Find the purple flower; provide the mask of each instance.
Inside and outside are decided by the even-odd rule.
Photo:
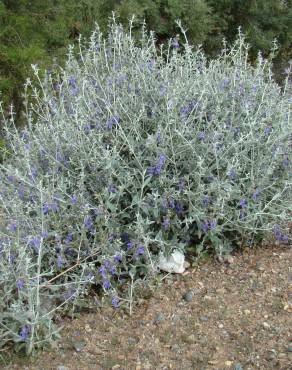
[[[109,129],[113,129],[111,128],[115,125],[118,125],[119,121],[120,123],[120,118],[118,116],[114,116],[110,118],[109,118],[106,123],[107,123],[107,128]]]
[[[212,220],[209,222],[210,228],[210,229],[214,231],[216,229],[217,225],[217,220]]]
[[[31,329],[30,325],[26,325],[23,327],[22,328],[19,335],[22,341],[26,341],[28,338],[31,331]]]
[[[199,132],[198,137],[199,140],[203,141],[205,138],[205,133],[203,132]]]
[[[283,166],[286,168],[288,168],[289,164],[289,161],[288,156],[284,158],[283,162]]]
[[[178,187],[180,192],[183,192],[185,188],[185,182],[182,178],[179,183],[179,186]]]
[[[10,223],[8,227],[9,229],[9,231],[14,232],[12,233],[16,232],[17,228],[17,223],[14,221]]]
[[[129,234],[127,233],[122,233],[120,236],[122,242],[124,243],[129,242],[130,238],[129,240]]]
[[[234,180],[235,179],[237,175],[235,170],[233,169],[231,169],[228,173],[229,178],[232,180]]]
[[[23,200],[25,195],[24,189],[23,186],[20,186],[18,190],[18,195],[21,200]]]
[[[36,252],[38,252],[41,244],[41,239],[38,237],[33,237],[28,241],[28,245],[34,248]]]
[[[209,229],[209,222],[207,222],[201,225],[201,226],[204,232],[206,233]]]
[[[18,279],[16,283],[17,288],[20,290],[22,290],[24,287],[24,280],[22,279]]]
[[[162,201],[162,208],[165,209],[168,207],[168,202],[165,196],[163,196]]]
[[[48,231],[44,230],[41,235],[42,238],[45,239],[48,237]]]
[[[69,244],[73,239],[73,233],[71,232],[72,233],[68,233],[68,234],[64,241],[66,243],[64,244]]]
[[[287,235],[283,234],[283,233],[278,225],[275,225],[274,228],[274,234],[277,240],[282,242],[287,243],[289,239]]]
[[[272,127],[271,126],[267,126],[264,130],[264,134],[267,136],[271,133],[272,129]]]
[[[155,175],[159,176],[161,173],[166,160],[166,156],[163,154],[161,154],[158,161],[156,165],[152,167],[149,167],[147,171],[148,174]]]
[[[75,205],[77,203],[77,199],[78,199],[76,195],[74,195],[69,199],[71,199],[71,203]]]
[[[68,80],[69,86],[76,88],[74,87],[76,87],[76,83],[77,81],[75,77],[74,76],[70,76]]]
[[[116,266],[111,266],[109,270],[109,271],[111,275],[115,275],[117,271],[116,270]]]
[[[61,269],[63,265],[63,263],[62,256],[59,254],[58,253],[57,260],[57,265],[59,269]]]
[[[220,87],[221,89],[225,89],[230,83],[230,79],[226,79],[228,78],[224,79],[223,79],[220,84]]]
[[[103,286],[105,289],[109,289],[111,286],[110,281],[107,279],[106,278],[103,282]]]
[[[156,140],[158,146],[161,142],[161,133],[159,132],[158,131],[156,135]]]
[[[133,248],[134,244],[132,241],[129,241],[127,244],[127,249],[129,250]]]
[[[37,178],[38,173],[36,168],[34,167],[31,168],[31,173],[30,174],[32,179],[35,180],[36,176]]]
[[[242,208],[242,209],[247,207],[247,203],[246,199],[241,199],[239,203],[241,208]]]
[[[177,214],[183,214],[183,207],[182,203],[178,202],[176,202],[175,205],[175,210]]]
[[[44,215],[47,215],[50,209],[51,210],[53,211],[56,212],[60,209],[59,208],[58,204],[54,202],[55,203],[51,203],[45,202],[42,208],[43,208],[43,211]]]
[[[169,202],[169,208],[174,209],[175,209],[175,201],[173,197],[170,197]]]
[[[93,221],[91,217],[89,216],[87,216],[84,221],[84,225],[87,230],[89,231],[93,231]]]
[[[180,47],[179,43],[177,38],[173,38],[171,44],[175,49],[179,49]]]
[[[253,193],[252,195],[252,199],[255,201],[257,201],[260,196],[261,193],[259,189],[257,188]]]
[[[136,251],[136,255],[139,255],[137,256],[142,255],[143,255],[145,251],[145,249],[143,245],[139,245]]]
[[[164,96],[167,90],[168,89],[164,86],[162,84],[159,88],[159,94],[160,96]]]
[[[108,187],[109,194],[110,193],[117,193],[118,191],[116,187],[112,184],[111,183]]]
[[[204,207],[208,207],[209,203],[210,205],[210,200],[208,196],[204,196],[202,200],[202,203]]]
[[[113,297],[111,302],[113,307],[115,308],[119,308],[119,299],[118,298],[114,296],[115,297]]]
[[[118,263],[122,262],[122,256],[119,254],[114,256],[114,260],[117,264]]]
[[[102,277],[105,278],[107,273],[106,270],[105,266],[103,264],[99,269],[99,271]]]
[[[164,230],[168,230],[170,227],[170,219],[167,217],[163,217],[163,223],[162,223]]]
[[[109,269],[111,265],[109,261],[107,260],[105,260],[104,265],[106,269]]]

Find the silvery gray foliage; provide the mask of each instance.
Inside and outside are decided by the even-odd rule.
[[[142,30],[139,42],[133,41],[131,24],[127,33],[114,20],[107,39],[96,28],[87,44],[80,42],[78,54],[70,47],[66,68],[40,79],[37,66],[33,66],[39,85],[26,81],[25,92],[27,126],[21,130],[15,129],[12,111],[9,119],[4,119],[8,153],[1,168],[0,196],[3,219],[0,230],[0,345],[13,341],[30,351],[52,339],[57,332],[54,321],[57,312],[79,301],[93,284],[110,298],[114,307],[126,304],[131,306],[133,289],[137,281],[146,281],[156,272],[158,252],[168,253],[177,248],[198,253],[210,249],[221,256],[242,243],[252,245],[273,234],[283,243],[290,243],[286,228],[291,212],[291,82],[288,75],[282,90],[273,80],[270,62],[259,56],[255,66],[248,64],[248,48],[241,33],[232,48],[225,47],[217,59],[208,62],[200,48],[195,49],[186,42],[171,41],[164,49],[156,47],[154,34]]]

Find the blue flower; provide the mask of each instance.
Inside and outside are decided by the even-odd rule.
[[[115,275],[117,271],[116,269],[116,265],[115,267],[114,265],[110,267],[109,271],[111,275]]]
[[[111,302],[113,307],[115,308],[119,308],[119,299],[118,298],[114,296],[115,297],[113,297]]]
[[[289,241],[289,237],[287,235],[283,234],[283,233],[278,225],[275,225],[274,228],[274,234],[277,240],[282,242],[287,243]]]
[[[12,233],[16,232],[17,228],[17,223],[15,222],[11,222],[8,227],[9,229],[9,231],[14,232]]]
[[[209,196],[204,196],[202,200],[202,203],[204,207],[208,207],[210,203],[210,199]]]
[[[163,223],[162,223],[164,230],[168,230],[170,227],[170,219],[167,217],[163,217]]]
[[[241,208],[242,208],[242,209],[247,207],[247,203],[246,199],[241,199],[239,203]]]
[[[127,244],[127,249],[129,250],[133,248],[134,244],[132,241],[129,241]]]
[[[170,197],[169,202],[169,208],[174,209],[175,209],[175,205],[176,207],[175,202],[175,201],[173,197]]]
[[[22,290],[24,288],[24,284],[25,284],[23,279],[18,279],[16,283],[17,288],[20,290]]]
[[[28,245],[34,248],[36,252],[38,252],[41,244],[41,239],[38,237],[32,237],[30,240],[29,238]]]
[[[71,203],[74,204],[78,203],[77,202],[77,198],[78,199],[76,195],[74,195],[69,199],[71,199]]]
[[[177,38],[173,38],[171,44],[175,49],[179,49],[180,47],[179,43]]]
[[[64,241],[66,243],[64,244],[69,244],[73,239],[73,233],[71,232],[72,233],[68,233]]]
[[[104,265],[102,265],[99,269],[99,271],[102,277],[105,278],[107,274],[107,273],[106,269]]]
[[[214,231],[216,229],[217,225],[217,220],[212,220],[209,222],[210,228],[210,229]]]
[[[139,255],[137,256],[142,255],[143,255],[145,251],[145,249],[143,245],[139,245],[136,251],[136,255]]]
[[[182,178],[179,183],[179,186],[178,187],[180,192],[183,192],[185,188],[185,182]]]
[[[91,217],[89,216],[87,216],[84,221],[84,225],[87,230],[89,231],[93,231],[93,221]]]
[[[118,263],[122,262],[122,256],[119,254],[114,256],[114,260],[117,264]]]
[[[108,187],[109,194],[110,193],[117,193],[118,191],[116,187],[112,184],[111,183]]]
[[[70,76],[68,80],[69,86],[74,87],[76,87],[76,83],[77,81],[75,77],[74,76]]]
[[[148,174],[155,175],[159,176],[161,173],[163,169],[164,165],[166,161],[166,156],[163,154],[161,154],[158,161],[156,165],[152,167],[149,167],[147,171]]]
[[[59,269],[61,269],[63,265],[63,260],[61,255],[59,254],[58,253],[57,260],[57,265]]]
[[[198,137],[199,140],[203,141],[205,138],[205,133],[203,132],[199,132]]]
[[[111,286],[110,281],[106,279],[103,281],[103,286],[105,289],[109,289]]]
[[[267,126],[264,130],[264,134],[267,136],[271,133],[272,129],[272,127],[271,126]]]
[[[120,118],[117,116],[112,116],[112,117],[108,119],[106,123],[107,123],[107,128],[109,129],[113,129],[111,128],[115,125],[118,125],[120,121]]]
[[[31,329],[30,325],[26,325],[23,327],[22,328],[19,335],[22,341],[26,341],[28,338],[31,331]]]
[[[257,189],[253,192],[252,197],[252,199],[255,201],[257,201],[260,196],[261,193],[259,189]]]
[[[231,180],[235,180],[235,179],[237,175],[235,170],[233,169],[231,169],[228,173],[228,175]]]
[[[207,223],[203,223],[201,226],[204,232],[206,233],[209,229],[209,222],[205,222]]]

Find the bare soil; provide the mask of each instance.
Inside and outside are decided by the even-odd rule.
[[[292,369],[292,257],[292,248],[288,247],[275,246],[258,249],[246,249],[234,255],[233,259],[220,263],[210,258],[188,269],[184,275],[169,275],[145,298],[134,308],[132,316],[123,311],[110,308],[102,308],[90,313],[82,314],[80,318],[75,320],[65,319],[61,340],[56,347],[29,360],[14,359],[12,363],[2,369],[57,370],[86,370],[125,369],[129,370],[164,369],[186,370],[233,369],[239,370],[256,369]],[[186,298],[184,294],[191,291]]]

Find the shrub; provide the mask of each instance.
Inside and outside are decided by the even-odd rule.
[[[288,75],[283,90],[273,81],[270,64],[259,56],[255,68],[247,64],[248,48],[241,33],[230,51],[225,46],[218,59],[208,62],[200,49],[194,50],[187,42],[179,43],[177,39],[171,39],[165,48],[156,49],[153,33],[147,34],[143,28],[138,45],[130,34],[113,21],[106,40],[97,27],[87,44],[81,45],[78,60],[73,55],[74,48],[70,48],[66,67],[57,74],[49,74],[34,87],[28,79],[25,90],[25,101],[33,97],[34,103],[26,108],[27,127],[21,131],[15,128],[12,113],[5,123],[5,135],[9,154],[1,167],[1,208],[4,214],[1,229],[0,260],[0,329],[2,345],[12,341],[29,352],[53,338],[57,332],[54,323],[57,311],[80,304],[92,286],[111,300],[112,306],[131,305],[133,286],[146,283],[157,270],[158,252],[169,253],[174,249],[189,250],[196,254],[206,250],[222,255],[242,244],[254,244],[273,234],[282,242],[289,243],[289,237],[285,229],[291,208],[291,83]],[[38,78],[38,67],[33,68]]]

